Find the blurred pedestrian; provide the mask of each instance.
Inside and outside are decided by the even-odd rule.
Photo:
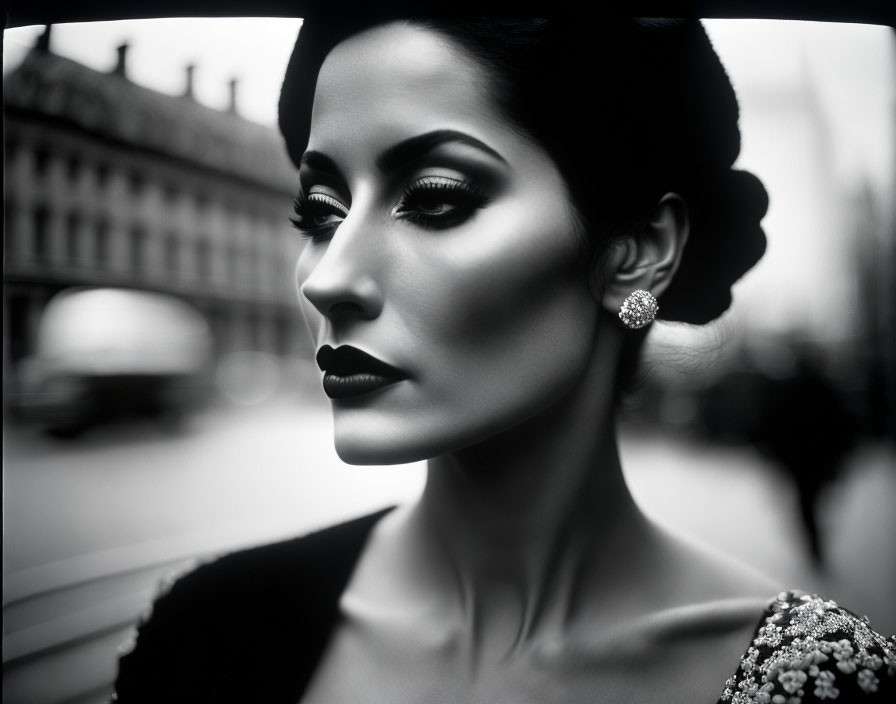
[[[813,563],[819,570],[825,567],[824,537],[819,512],[819,503],[826,489],[841,474],[857,441],[857,425],[841,395],[808,351],[797,351],[793,372],[781,378],[767,379],[760,386],[764,391],[761,397],[757,443],[786,474],[796,488],[801,524]]]

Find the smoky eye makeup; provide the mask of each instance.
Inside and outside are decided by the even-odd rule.
[[[290,220],[293,227],[300,231],[303,237],[316,241],[325,241],[331,238],[343,220],[348,216],[349,206],[343,203],[337,192],[333,189],[323,186],[315,185],[307,189],[301,188],[295,199],[293,207],[294,215]]]
[[[507,181],[506,162],[500,155],[492,156],[491,150],[461,141],[454,132],[436,132],[405,140],[378,157],[375,162],[378,184],[374,187],[379,193],[379,202],[393,221],[421,229],[444,230],[463,224],[488,205],[503,189]],[[300,191],[294,202],[295,216],[290,219],[293,226],[307,239],[317,242],[328,241],[348,216],[351,203],[345,196],[349,189],[335,162],[321,152],[312,151],[303,156],[300,172]]]
[[[392,210],[392,218],[423,229],[445,229],[461,225],[490,203],[502,191],[507,179],[506,173],[507,165],[501,156],[482,151],[481,147],[457,141],[456,135],[448,140],[438,143],[430,150],[409,155],[403,162],[393,161],[392,177],[401,195]]]
[[[398,195],[391,210],[391,218],[422,229],[445,229],[460,225],[468,220],[479,210],[487,206],[491,200],[490,190],[478,180],[453,170],[439,169],[433,172],[418,174],[407,178],[402,185],[395,184]],[[349,207],[335,190],[324,186],[315,185],[307,189],[301,189],[294,202],[294,217],[290,219],[292,225],[301,232],[303,237],[320,243],[330,239],[349,213]]]
[[[444,229],[461,224],[473,216],[476,211],[486,206],[491,199],[486,189],[479,181],[459,174],[432,173],[410,178],[392,212],[392,216],[397,220],[403,221],[425,229]]]

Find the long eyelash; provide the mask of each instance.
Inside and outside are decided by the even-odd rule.
[[[474,183],[462,181],[450,180],[431,180],[428,179],[415,182],[406,188],[402,197],[403,201],[409,200],[416,196],[428,192],[440,192],[454,194],[460,194],[476,198],[485,197],[485,193],[479,185]]]
[[[308,202],[306,198],[301,194],[296,196],[293,202],[293,210],[296,216],[297,217],[289,217],[288,219],[292,227],[300,231],[304,234],[310,229],[302,224],[307,212]]]
[[[332,196],[318,196],[324,201],[310,198],[300,192],[293,201],[293,209],[297,217],[289,217],[289,223],[300,232],[303,238],[316,239],[325,239],[322,234],[331,235],[338,225],[319,226],[306,224],[307,219],[313,215],[312,207],[328,205],[334,210],[340,211],[344,218],[348,213]]]
[[[394,212],[405,220],[424,227],[450,226],[467,218],[473,211],[485,207],[491,200],[478,183],[439,178],[420,179],[406,188]],[[415,200],[429,193],[441,193],[456,199],[456,208],[444,214],[427,213],[414,209]]]
[[[292,227],[298,230],[302,239],[306,239],[313,240],[318,233],[318,229],[306,223],[309,216],[310,202],[306,197],[300,194],[294,199],[293,208],[296,217],[290,217],[289,221]]]

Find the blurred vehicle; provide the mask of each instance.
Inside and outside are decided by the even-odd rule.
[[[208,325],[199,312],[181,300],[171,296],[143,291],[111,288],[75,289],[62,291],[48,303],[38,328],[35,354],[22,360],[18,370],[18,388],[11,407],[19,417],[40,422],[50,434],[73,437],[96,423],[152,415],[177,427],[187,414],[208,398],[211,388],[209,366],[211,345]]]

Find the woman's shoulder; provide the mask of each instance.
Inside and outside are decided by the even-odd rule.
[[[271,702],[290,698],[310,673],[329,635],[337,610],[338,601],[373,525],[390,509],[385,510],[288,540],[235,552],[202,565],[166,585],[136,629],[136,637],[122,649],[116,685],[118,702],[252,701],[256,695]]]
[[[830,600],[795,590],[779,593],[771,601],[760,619],[753,638],[742,658],[736,673],[727,682],[719,702],[729,704],[806,704],[823,701],[893,701],[896,694],[896,636],[884,637],[872,628],[867,618],[860,617]]]
[[[166,591],[177,598],[188,599],[195,597],[221,599],[229,595],[244,596],[246,591],[263,591],[268,594],[271,588],[281,585],[293,592],[298,586],[314,587],[325,591],[327,586],[342,583],[354,565],[372,528],[391,508],[382,510],[289,539],[236,551],[203,563],[182,576]]]

